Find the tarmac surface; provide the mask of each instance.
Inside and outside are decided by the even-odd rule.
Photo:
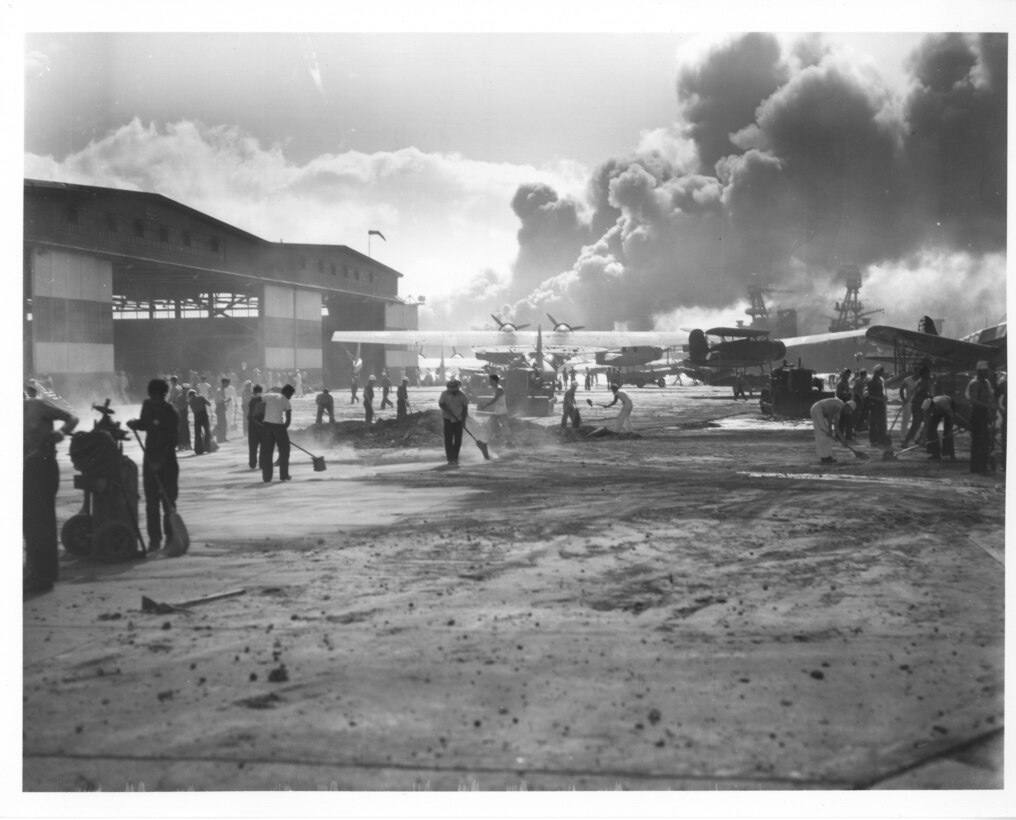
[[[905,789],[997,790],[1003,787],[1005,473],[969,474],[967,436],[958,438],[958,462],[930,462],[920,449],[886,462],[861,438],[862,459],[841,448],[833,465],[819,465],[809,423],[763,420],[756,402],[733,402],[727,389],[695,387],[631,388],[636,437],[588,435],[615,412],[582,406],[585,428],[561,433],[557,418],[516,422],[512,447],[490,440],[490,462],[467,436],[458,469],[445,469],[439,421],[422,412],[405,423],[313,429],[313,396],[295,400],[293,440],[326,459],[327,470],[314,473],[310,456],[293,449],[291,482],[266,484],[248,466],[241,432],[210,456],[182,455],[179,508],[191,534],[190,552],[107,565],[62,553],[58,588],[23,603],[23,790],[35,791],[212,790],[832,790]],[[82,500],[62,444],[58,522],[77,512]],[[170,604],[242,589],[240,593],[161,615],[141,611],[141,598]],[[437,388],[411,391],[415,412],[436,408]],[[337,420],[353,422],[362,412],[336,391]],[[130,440],[124,450],[140,464],[140,449]],[[607,401],[602,389],[578,397]]]

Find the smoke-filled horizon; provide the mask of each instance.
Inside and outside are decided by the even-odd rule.
[[[427,320],[442,325],[452,316],[484,315],[495,298],[506,318],[541,322],[549,312],[557,319],[601,329],[623,324],[632,330],[686,326],[691,315],[742,317],[750,281],[773,288],[769,301],[799,310],[800,332],[822,332],[843,290],[842,267],[857,266],[863,273],[861,296],[868,307],[885,309],[872,321],[914,325],[922,313],[947,318],[947,331],[958,333],[1001,319],[1005,309],[1007,35],[938,34],[926,36],[905,62],[912,84],[901,97],[878,73],[812,35],[790,43],[768,34],[748,34],[720,43],[679,67],[675,81],[676,121],[670,130],[642,134],[641,148],[628,157],[605,158],[589,178],[585,198],[563,194],[544,181],[519,186],[510,204],[519,222],[517,254],[509,281],[485,274],[464,288],[463,297],[432,308]]]

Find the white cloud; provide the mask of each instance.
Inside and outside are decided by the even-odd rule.
[[[582,196],[589,171],[573,161],[545,168],[470,160],[457,154],[426,153],[413,147],[369,154],[354,151],[319,156],[301,165],[290,162],[281,146],[263,146],[253,137],[232,126],[209,126],[189,121],[147,126],[136,119],[62,160],[27,153],[24,170],[26,177],[156,192],[264,238],[294,242],[344,244],[366,253],[368,229],[382,229],[388,241],[371,243],[372,255],[406,275],[401,290],[432,297],[456,291],[465,281],[492,267],[504,278],[517,251],[515,235],[519,224],[509,205],[519,183],[544,181],[567,195]]]

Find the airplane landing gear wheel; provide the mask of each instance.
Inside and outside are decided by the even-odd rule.
[[[111,520],[104,523],[95,530],[93,537],[93,556],[99,560],[110,563],[127,560],[133,557],[136,552],[135,535],[131,527],[120,521]]]
[[[92,546],[92,519],[90,515],[84,513],[80,513],[73,516],[65,522],[61,529],[61,541],[66,551],[75,556],[87,556],[91,554]]]

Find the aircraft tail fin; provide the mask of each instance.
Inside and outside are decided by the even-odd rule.
[[[925,314],[921,319],[918,326],[918,331],[933,335],[939,335],[939,334],[933,319]]]

